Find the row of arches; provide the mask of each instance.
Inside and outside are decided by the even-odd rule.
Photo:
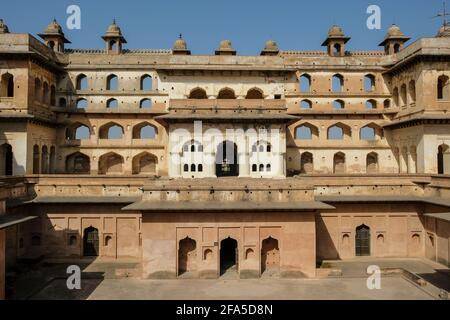
[[[308,152],[304,152],[301,154],[300,165],[300,174],[314,174],[314,157],[312,153]],[[336,152],[333,157],[333,174],[342,174],[346,173],[346,157],[345,153],[341,152]],[[366,155],[366,173],[372,174],[379,172],[379,158],[377,152],[371,152]]]
[[[191,90],[188,96],[188,99],[208,99],[208,96],[206,90],[198,87]],[[234,90],[230,88],[223,88],[218,92],[217,99],[235,99],[237,98]],[[264,99],[264,91],[258,88],[253,88],[249,90],[248,89],[245,99]]]
[[[344,92],[345,80],[344,76],[341,74],[335,74],[331,77],[330,90],[331,92],[338,93]],[[312,90],[312,85],[313,79],[310,74],[304,73],[299,78],[299,84],[300,92],[306,93],[310,93]],[[371,74],[366,74],[363,78],[363,88],[365,92],[371,92],[375,91],[376,87],[376,79],[375,75]]]
[[[124,157],[114,152],[109,152],[99,157],[98,164],[98,174],[119,174],[123,173],[124,168]],[[148,152],[143,152],[132,158],[132,174],[157,174],[158,158],[154,155]],[[76,152],[66,157],[66,172],[70,174],[90,174],[91,170],[91,159],[86,155],[80,152]]]
[[[2,73],[0,80],[0,97],[9,98],[13,98],[14,96],[14,92],[15,88],[14,83],[14,76],[7,72],[3,74]]]
[[[327,140],[342,140],[352,137],[352,128],[345,124],[341,123],[337,123],[327,128]],[[319,128],[309,123],[305,123],[295,128],[295,140],[311,140],[319,137]],[[374,123],[371,123],[359,129],[359,136],[360,140],[375,140],[379,137],[383,137],[383,132],[382,128]]]
[[[237,273],[239,270],[239,251],[238,240],[229,237],[220,241],[219,256],[219,270],[221,276],[232,272]],[[179,241],[178,248],[178,276],[182,276],[183,274],[196,272],[198,268],[197,244],[195,240],[189,237],[187,237]],[[268,272],[277,272],[280,268],[280,253],[279,242],[277,238],[268,237],[262,241],[261,246],[260,262],[261,274]],[[201,261],[212,261],[214,252],[210,249],[205,249],[201,254]],[[255,252],[255,248],[246,248],[244,255],[244,260],[252,260],[256,258]]]
[[[399,87],[394,87],[393,91],[393,95],[394,105],[397,107],[404,107],[408,105],[412,104],[416,102],[416,85],[414,80],[410,80],[408,84],[402,84],[399,90]]]
[[[92,130],[90,127],[82,123],[77,122],[66,128],[66,140],[88,140],[91,138]],[[123,139],[124,135],[124,128],[119,124],[115,122],[109,122],[99,127],[98,133],[99,139]],[[136,125],[132,128],[132,139],[156,139],[158,134],[158,130],[155,126],[148,122],[143,122]]]
[[[49,146],[43,145],[41,148],[37,145],[33,145],[33,174],[51,174],[55,173],[56,165],[56,150],[55,146],[47,147]]]
[[[342,110],[346,108],[346,104],[344,100],[340,99],[337,99],[332,101],[331,105],[334,110]],[[300,109],[312,109],[313,105],[312,101],[308,99],[304,99],[299,102]],[[364,104],[366,109],[373,110],[378,108],[378,103],[377,101],[373,99],[369,99]],[[385,99],[383,103],[384,108],[390,108],[391,103],[389,99]]]
[[[138,105],[140,109],[150,109],[153,105],[153,103],[151,99],[147,98],[144,98],[140,100]],[[106,100],[106,105],[105,105],[107,109],[115,109],[119,108],[119,102],[118,100],[114,98],[109,98],[111,99]],[[84,109],[88,108],[89,104],[88,100],[84,98],[80,98],[76,100],[76,108],[79,109]],[[67,100],[64,98],[60,98],[59,102],[59,106],[62,107],[67,107]]]
[[[54,84],[50,85],[45,81],[42,82],[39,78],[35,78],[34,89],[34,100],[41,103],[53,106],[56,106],[56,88]]]
[[[107,91],[119,91],[119,80],[118,76],[114,74],[111,74],[106,77],[106,81],[105,86]],[[148,91],[153,89],[153,80],[152,76],[148,74],[145,74],[140,77],[140,85],[139,89],[143,91]],[[79,74],[76,78],[76,90],[84,91],[89,89],[88,78],[85,74]]]

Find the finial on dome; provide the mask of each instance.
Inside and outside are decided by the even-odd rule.
[[[261,51],[261,55],[268,55],[273,56],[278,55],[279,51],[280,51],[277,44],[274,40],[270,40],[266,41],[264,49]]]
[[[222,40],[220,43],[219,47],[215,52],[216,55],[236,55],[236,51],[232,48],[232,44],[230,40]]]
[[[9,33],[9,30],[7,25],[5,24],[3,19],[0,19],[0,34],[4,34]]]
[[[176,40],[173,47],[172,52],[175,55],[189,55],[191,54],[190,50],[188,50],[186,41],[183,38],[181,32]]]

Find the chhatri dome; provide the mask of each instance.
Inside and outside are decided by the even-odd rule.
[[[9,33],[9,31],[8,26],[4,23],[3,19],[0,19],[0,33]]]
[[[190,50],[188,50],[186,41],[182,38],[182,34],[180,34],[178,39],[175,42],[172,50],[173,54],[190,54]]]
[[[219,45],[219,47],[216,51],[216,55],[235,55],[236,53],[236,51],[232,48],[232,44],[230,40],[222,40]]]
[[[448,23],[444,23],[439,30],[439,31],[436,37],[450,37],[450,25]]]
[[[264,48],[261,52],[261,55],[276,55],[279,53],[279,49],[277,43],[273,40],[269,40],[265,42],[265,44]]]

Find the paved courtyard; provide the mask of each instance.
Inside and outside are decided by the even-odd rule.
[[[142,280],[137,277],[139,263],[135,261],[119,262],[98,261],[80,264],[82,275],[81,290],[67,290],[65,268],[71,263],[45,263],[19,274],[15,282],[16,290],[11,298],[18,299],[116,299],[125,300],[130,299],[185,300],[216,300],[229,299],[269,300],[273,299],[294,300],[336,299],[351,300],[383,299],[390,300],[425,300],[437,298],[427,290],[399,275],[391,275],[381,276],[381,290],[369,290],[366,285],[367,276],[364,272],[368,265],[376,264],[383,268],[406,268],[425,279],[427,277],[434,280],[434,284],[442,287],[449,284],[450,278],[447,268],[425,261],[412,259],[408,260],[402,259],[339,261],[326,261],[329,267],[342,269],[342,276],[319,279],[292,279],[266,278],[251,280],[226,279],[210,280],[187,279],[169,280]]]

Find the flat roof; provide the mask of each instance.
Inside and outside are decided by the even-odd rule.
[[[121,210],[164,211],[236,211],[290,211],[328,209],[334,209],[334,207],[319,201],[307,201],[285,202],[266,202],[244,201],[223,202],[217,201],[150,201],[142,200],[125,207]]]
[[[450,199],[435,197],[408,196],[389,196],[385,195],[367,196],[356,196],[334,195],[327,195],[323,196],[315,196],[315,200],[326,202],[340,202],[344,203],[357,202],[412,202],[419,202],[437,205],[443,206],[450,207]]]
[[[0,215],[0,230],[3,229],[19,224],[32,220],[37,218],[37,216],[27,216],[23,214],[4,214]]]
[[[244,114],[236,113],[224,114],[202,113],[187,113],[185,114],[171,114],[159,116],[156,116],[155,119],[180,121],[181,120],[235,120],[239,121],[240,120],[244,121],[253,120],[290,121],[296,120],[300,120],[301,118],[296,116],[285,114],[257,114],[259,113],[251,114]]]

